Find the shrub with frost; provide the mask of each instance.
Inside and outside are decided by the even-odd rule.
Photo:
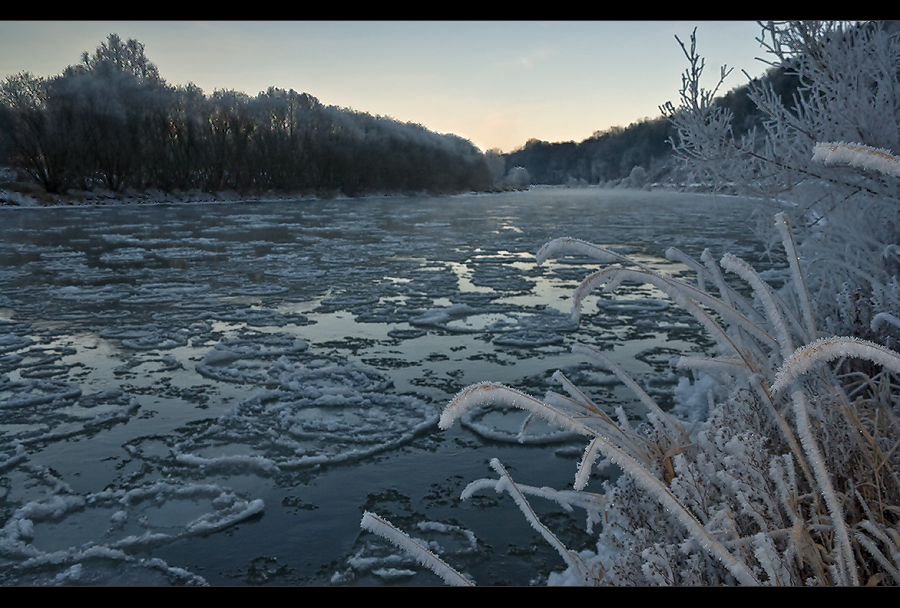
[[[524,167],[516,166],[511,168],[503,179],[502,183],[507,186],[516,189],[525,189],[529,187],[531,183],[531,177],[527,170]]]

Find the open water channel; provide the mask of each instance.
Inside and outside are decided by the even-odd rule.
[[[364,510],[377,512],[412,535],[432,542],[447,561],[482,585],[539,584],[564,564],[528,524],[509,497],[488,492],[461,503],[459,494],[471,480],[495,476],[487,462],[497,456],[518,483],[570,488],[584,443],[538,424],[519,442],[520,413],[480,409],[446,432],[437,429],[438,414],[459,390],[481,380],[499,381],[539,397],[556,386],[551,376],[559,368],[599,402],[641,416],[641,408],[612,377],[569,350],[576,341],[605,349],[664,403],[670,403],[678,379],[668,366],[670,357],[710,347],[697,324],[648,286],[624,286],[616,296],[589,297],[579,325],[569,319],[571,292],[597,263],[572,256],[535,265],[535,252],[550,239],[567,235],[608,246],[676,275],[686,269],[664,258],[670,245],[696,257],[705,248],[756,262],[762,248],[749,229],[752,204],[738,198],[619,190],[536,188],[529,191],[488,195],[243,203],[0,209],[0,584],[433,585],[441,580],[359,525]],[[592,549],[582,515],[534,500],[540,517],[573,549]]]

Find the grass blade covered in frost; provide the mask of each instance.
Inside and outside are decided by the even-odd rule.
[[[381,536],[405,551],[423,565],[430,569],[449,585],[464,586],[471,586],[472,582],[450,566],[432,552],[384,519],[377,515],[369,512],[365,512],[360,524],[361,528]]]

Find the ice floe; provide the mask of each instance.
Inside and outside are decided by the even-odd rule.
[[[417,396],[395,394],[389,390],[393,382],[388,376],[374,370],[356,366],[334,358],[312,357],[300,365],[285,355],[251,369],[237,366],[236,361],[248,358],[229,348],[217,348],[205,357],[197,370],[224,380],[264,385],[266,389],[242,401],[231,411],[219,418],[203,432],[194,432],[171,448],[179,463],[207,469],[227,467],[251,467],[267,471],[341,463],[360,459],[405,444],[418,434],[435,427],[437,420],[437,409]]]

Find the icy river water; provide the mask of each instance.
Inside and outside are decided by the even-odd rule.
[[[437,429],[438,414],[459,390],[481,380],[499,381],[537,396],[555,388],[551,375],[559,368],[600,402],[641,416],[640,406],[609,376],[569,350],[576,341],[602,348],[667,404],[678,379],[668,366],[670,357],[710,347],[699,326],[647,286],[624,286],[616,298],[591,296],[578,326],[569,317],[571,292],[596,263],[571,256],[536,266],[535,252],[550,239],[568,235],[611,247],[673,274],[686,271],[663,255],[673,245],[696,257],[706,247],[718,256],[728,251],[755,262],[761,249],[746,223],[753,206],[737,198],[618,190],[538,188],[525,192],[485,195],[279,202],[2,209],[0,222],[0,585],[180,585],[435,585],[441,580],[359,525],[365,510],[376,512],[416,537],[433,542],[446,560],[482,585],[536,585],[564,567],[558,555],[534,532],[509,497],[487,492],[462,502],[459,494],[471,480],[495,476],[487,462],[497,456],[518,483],[570,488],[584,443],[538,425],[518,442],[519,413],[478,409],[447,432]],[[573,549],[592,548],[582,516],[535,500],[539,515]]]

